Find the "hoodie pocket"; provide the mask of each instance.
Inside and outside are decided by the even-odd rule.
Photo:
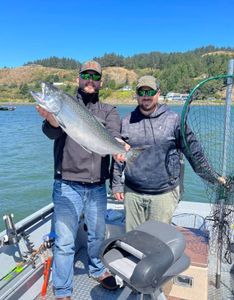
[[[167,161],[166,165],[168,173],[172,181],[178,178],[180,173],[180,165],[179,152],[178,154],[177,150],[171,150],[168,155],[167,157]]]

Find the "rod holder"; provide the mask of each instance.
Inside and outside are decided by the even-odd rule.
[[[12,214],[7,214],[3,216],[3,219],[5,223],[6,232],[5,243],[11,244],[15,244],[18,243],[18,237],[14,222],[13,223],[13,219],[14,215]]]

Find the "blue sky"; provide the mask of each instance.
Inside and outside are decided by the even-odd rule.
[[[27,62],[52,56],[73,58],[82,62],[91,58],[113,52],[120,55],[129,56],[140,53],[147,53],[152,51],[169,52],[182,52],[211,44],[218,47],[234,47],[234,24],[233,20],[234,0],[210,0],[182,1],[170,0],[166,1],[148,0],[141,1],[135,0],[109,0],[75,0],[11,0],[1,1],[0,8],[0,67],[15,67],[20,66]]]

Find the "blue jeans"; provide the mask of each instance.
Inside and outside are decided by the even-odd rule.
[[[78,182],[63,180],[55,180],[53,192],[54,212],[54,227],[56,235],[54,250],[54,256],[52,272],[52,277],[55,296],[60,297],[71,296],[72,292],[73,267],[75,251],[75,241],[78,229],[80,216],[83,211],[88,231],[88,239],[87,243],[88,251],[88,256],[89,272],[91,276],[98,277],[103,274],[106,270],[99,258],[99,253],[100,247],[105,237],[105,218],[107,203],[106,188],[105,184],[95,184],[91,185],[78,183]]]

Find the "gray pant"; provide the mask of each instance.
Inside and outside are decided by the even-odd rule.
[[[125,201],[126,223],[126,232],[130,231],[134,229],[139,225],[143,223],[148,220],[155,220],[167,223],[171,223],[172,217],[173,214],[180,199],[179,186],[173,190],[169,192],[157,195],[153,195],[138,193],[129,188],[125,185],[125,198],[124,203]]]

